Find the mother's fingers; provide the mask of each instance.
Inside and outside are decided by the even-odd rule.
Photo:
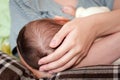
[[[71,59],[72,59],[78,54],[75,49],[73,49],[71,50],[58,60],[47,64],[40,67],[40,70],[43,71],[47,71],[56,69],[61,67],[68,63],[69,63],[69,67],[70,66],[74,65],[73,64],[72,62],[71,65],[70,65],[69,61],[70,63]],[[64,67],[64,70],[66,67],[68,66]],[[75,62],[75,61],[74,60],[74,62]],[[62,69],[63,69],[63,68],[62,67]]]
[[[64,70],[69,68],[73,66],[74,68],[74,63],[78,60],[79,56],[79,54],[73,58],[67,63],[63,66],[59,68],[52,70],[49,71],[49,73],[56,73]]]
[[[65,46],[61,45],[55,52],[39,60],[38,64],[40,65],[43,64],[49,63],[57,60],[63,56],[64,56],[64,55],[68,50],[69,52],[70,47],[69,46]]]
[[[49,63],[55,61],[59,59],[63,56],[69,51],[71,50],[74,45],[74,41],[72,41],[72,40],[68,35],[65,40],[63,42],[55,51],[55,52],[39,60],[38,64],[40,65],[43,64]]]

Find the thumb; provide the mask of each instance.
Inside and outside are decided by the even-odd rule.
[[[62,8],[62,11],[67,14],[70,15],[75,16],[75,13],[76,9],[72,7],[68,6],[66,6]]]

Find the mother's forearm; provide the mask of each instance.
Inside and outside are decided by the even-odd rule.
[[[96,30],[97,34],[98,37],[110,34],[118,32],[120,32],[120,9],[119,9],[117,10],[116,10],[109,12],[98,14],[97,14],[93,16],[90,17],[94,17],[93,18],[95,21],[95,26],[92,27]]]
[[[105,37],[95,42],[91,48],[90,49],[87,56],[81,61],[77,67],[80,67],[94,65],[104,65],[102,64],[106,65],[111,64],[119,58],[120,58],[120,43],[119,45],[120,41],[120,32],[113,34]]]

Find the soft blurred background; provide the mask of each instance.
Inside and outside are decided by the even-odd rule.
[[[10,55],[11,55],[10,47],[9,42],[10,28],[10,19],[9,6],[9,0],[0,0],[0,51],[2,51]]]

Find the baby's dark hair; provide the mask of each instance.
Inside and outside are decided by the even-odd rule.
[[[54,35],[58,32],[63,25],[58,23],[56,20],[52,19],[42,19],[40,20],[36,20],[29,23],[23,27],[19,33],[17,40],[17,47],[20,53],[20,54],[26,63],[30,66],[35,69],[39,69],[40,66],[38,64],[38,60],[43,57],[44,57],[53,52],[56,48],[53,48],[49,47],[49,44]]]

